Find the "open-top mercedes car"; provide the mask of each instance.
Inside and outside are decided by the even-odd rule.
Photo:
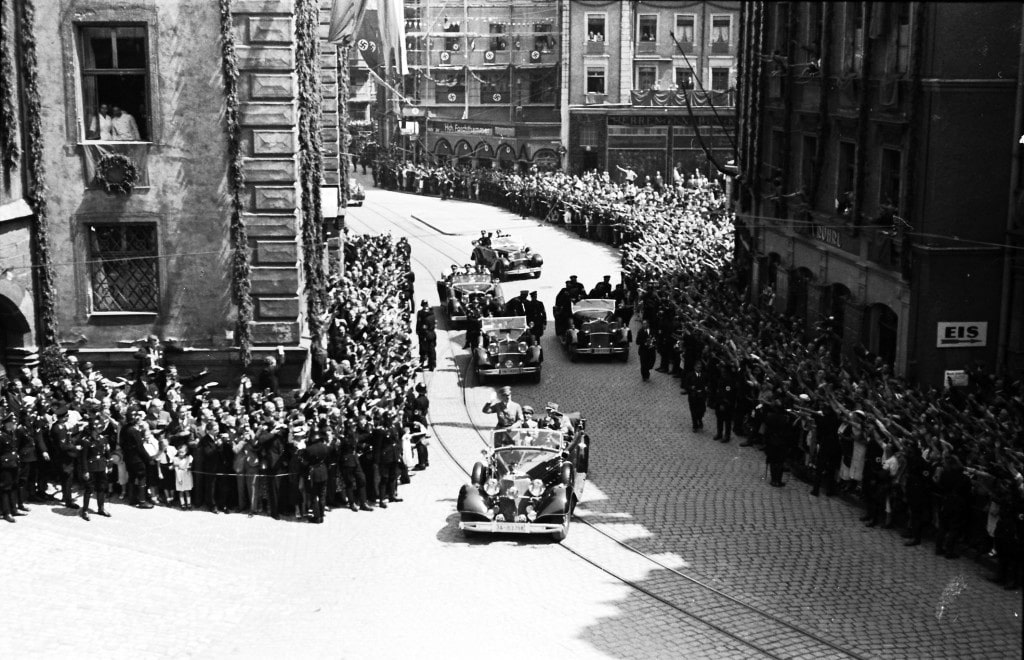
[[[468,534],[479,532],[529,534],[549,534],[559,542],[567,536],[573,511],[585,485],[589,456],[590,442],[585,430],[585,421],[575,413],[565,417],[564,429],[532,429],[526,428],[495,430],[492,436],[493,450],[484,452],[487,460],[475,464],[471,474],[471,482],[461,488],[457,501],[461,530]]]
[[[571,307],[571,319],[561,337],[561,341],[568,351],[573,362],[579,355],[614,355],[627,362],[632,338],[631,330],[615,316],[615,301],[608,299],[584,299],[573,303]]]
[[[444,276],[436,282],[441,305],[451,322],[456,323],[467,321],[467,307],[472,301],[479,302],[489,293],[495,296],[499,305],[503,308],[505,303],[501,289],[496,284],[489,273],[457,271]]]
[[[485,241],[475,240],[471,260],[486,267],[497,277],[502,280],[520,277],[540,278],[543,259],[539,253],[534,252],[521,242],[507,235],[500,235]]]
[[[527,332],[528,326],[526,316],[513,316],[511,317],[485,317],[481,319],[481,344],[474,349],[475,365],[478,380],[482,385],[488,377],[529,374],[533,377],[534,382],[540,382],[543,353],[541,347],[532,341],[532,336]]]
[[[350,178],[348,182],[348,206],[362,206],[365,199],[365,191],[362,185],[354,178]]]

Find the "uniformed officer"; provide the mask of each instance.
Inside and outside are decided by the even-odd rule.
[[[529,293],[530,298],[525,303],[525,311],[528,322],[532,323],[535,338],[539,342],[544,332],[547,322],[547,316],[546,309],[543,303],[538,300],[536,290]]]
[[[479,342],[481,330],[481,314],[479,298],[475,296],[471,298],[466,311],[466,340],[463,349],[468,349],[475,348]]]
[[[26,515],[15,508],[15,490],[17,486],[18,474],[18,463],[17,440],[15,434],[16,421],[13,413],[6,413],[2,421],[2,430],[0,430],[0,515],[5,521],[12,523],[16,522],[14,516]]]
[[[838,470],[842,454],[839,439],[840,420],[834,409],[828,405],[822,405],[815,416],[816,443],[815,468],[814,482],[811,494],[815,496],[819,496],[821,485],[825,485],[826,495],[830,496],[834,495],[836,470]]]
[[[17,501],[17,509],[23,511],[29,510],[25,506],[25,501],[41,501],[45,499],[42,495],[45,486],[41,478],[40,461],[46,461],[50,458],[44,438],[45,434],[36,429],[32,413],[24,408],[21,413],[21,423],[16,426],[14,432],[18,445],[19,465]]]
[[[644,318],[636,339],[642,379],[645,381],[649,380],[651,370],[654,366],[657,357],[656,342],[655,336],[651,328],[648,320]]]
[[[339,438],[337,450],[341,478],[348,506],[353,511],[370,511],[374,510],[367,503],[366,478],[360,464],[358,435],[356,429],[351,423],[347,423],[345,430]]]
[[[566,280],[565,285],[556,295],[553,308],[556,335],[561,337],[569,327],[569,321],[571,318],[571,306],[573,299],[573,289],[571,280]]]
[[[88,522],[90,497],[95,493],[98,516],[111,517],[105,509],[105,499],[107,488],[107,469],[112,439],[108,425],[98,412],[94,412],[90,421],[89,426],[81,437],[81,467],[83,482],[83,502],[79,515]]]
[[[512,394],[510,386],[503,386],[496,391],[497,397],[493,399],[485,404],[482,410],[485,413],[491,413],[496,414],[497,422],[495,428],[499,429],[510,428],[515,428],[521,426],[524,419],[522,408],[517,402],[512,401]]]
[[[309,442],[302,452],[307,474],[307,487],[313,511],[312,522],[318,524],[322,523],[324,519],[328,477],[327,461],[329,450],[323,433],[318,431],[311,434]]]
[[[428,324],[434,325],[435,323],[433,312],[426,300],[422,300],[421,303],[421,309],[417,312],[416,321],[416,335],[421,337]]]
[[[529,292],[525,290],[521,290],[518,297],[512,298],[506,305],[506,314],[510,316],[526,316],[526,303]]]
[[[706,412],[708,380],[701,364],[697,363],[692,371],[684,381],[691,418],[693,430],[698,431],[704,429],[703,418]]]
[[[719,382],[714,402],[714,406],[716,421],[716,434],[713,439],[726,443],[730,442],[732,433],[733,416],[735,411],[737,394],[737,380],[733,366],[727,366]]]
[[[394,426],[394,416],[390,411],[381,415],[380,423],[373,431],[374,438],[375,460],[379,470],[378,497],[378,505],[382,508],[387,508],[387,502],[402,502],[398,495],[398,483],[402,453],[401,442]]]
[[[610,282],[611,276],[605,275],[602,282],[597,283],[591,291],[589,295],[590,298],[601,299],[609,297],[612,292],[612,286]]]
[[[80,431],[77,425],[71,426],[69,410],[65,405],[56,411],[57,419],[51,427],[50,434],[51,441],[59,451],[60,474],[62,498],[65,508],[78,509],[79,505],[74,502],[72,496],[72,488],[76,468],[80,455],[79,437]]]

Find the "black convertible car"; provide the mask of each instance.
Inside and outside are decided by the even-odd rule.
[[[557,542],[566,538],[574,509],[585,485],[589,454],[589,438],[585,432],[585,421],[575,413],[566,417],[565,429],[518,429],[493,431],[493,450],[486,452],[487,460],[474,465],[470,482],[461,488],[457,502],[461,530],[468,534],[479,532],[527,534],[550,534]]]
[[[623,361],[628,361],[630,345],[632,341],[631,330],[615,316],[615,301],[608,299],[583,299],[572,304],[571,317],[561,338],[563,344],[569,352],[571,361],[575,361],[579,355],[614,355]]]
[[[456,323],[467,321],[467,306],[471,299],[482,299],[487,293],[491,293],[498,298],[498,304],[503,307],[505,302],[501,288],[497,286],[489,273],[470,272],[454,272],[437,281],[437,288],[441,305],[451,322]]]

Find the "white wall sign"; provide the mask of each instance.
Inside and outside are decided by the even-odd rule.
[[[987,346],[987,322],[938,322],[937,327],[937,347],[942,348],[964,347],[969,348],[978,348]]]

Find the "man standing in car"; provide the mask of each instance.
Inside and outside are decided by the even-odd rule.
[[[547,316],[544,304],[537,299],[537,292],[533,291],[529,293],[530,299],[525,302],[527,321],[533,324],[533,333],[538,342],[543,334],[547,323]]]
[[[511,399],[511,388],[508,386],[504,386],[497,390],[497,398],[490,401],[483,406],[483,413],[496,413],[497,420],[496,429],[516,428],[522,425],[524,418],[522,407]]]

